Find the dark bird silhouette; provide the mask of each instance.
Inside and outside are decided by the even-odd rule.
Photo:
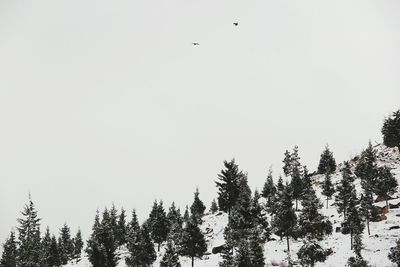
[[[233,24],[234,26],[238,26],[238,22],[234,22]]]
[[[193,42],[192,44],[195,46],[201,45],[197,42]]]

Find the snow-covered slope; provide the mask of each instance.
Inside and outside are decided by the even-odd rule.
[[[400,208],[396,209],[392,208],[387,215],[387,219],[379,222],[370,222],[371,235],[369,237],[365,230],[363,239],[365,247],[361,254],[369,261],[372,266],[381,267],[390,267],[395,266],[389,261],[387,257],[390,247],[394,246],[395,242],[400,236],[400,229],[389,230],[391,226],[400,226]],[[331,200],[328,208],[324,207],[320,210],[324,215],[328,216],[333,224],[334,233],[321,243],[325,248],[331,248],[334,252],[324,264],[319,263],[315,266],[333,266],[331,267],[345,266],[347,259],[354,255],[350,249],[350,236],[335,232],[336,227],[339,227],[343,220],[342,216],[337,213],[335,206],[330,205],[335,201]],[[206,235],[208,246],[208,254],[201,260],[196,260],[195,267],[217,267],[218,263],[221,259],[219,254],[211,254],[211,248],[224,244],[223,232],[228,220],[227,214],[221,213],[209,214],[204,217],[201,228]],[[265,250],[266,266],[286,266],[286,240],[280,241],[278,236],[273,236],[276,240],[265,243]],[[378,165],[384,165],[390,167],[400,185],[400,154],[397,148],[388,148],[382,145],[378,145],[373,148],[377,151],[378,161]],[[321,202],[325,204],[325,200],[318,185],[323,179],[323,175],[314,175],[315,187],[317,194],[320,198]],[[302,244],[301,240],[291,240],[291,250],[292,258],[296,259],[296,253]],[[77,264],[69,264],[68,267],[82,267],[91,266],[85,257],[82,261]],[[332,180],[335,184],[342,178],[339,170],[332,175]],[[190,259],[181,256],[181,263],[183,267],[190,266]],[[159,262],[163,254],[162,248],[154,265],[159,267]],[[121,251],[122,259],[120,260],[119,267],[125,266],[123,258],[125,252]],[[361,190],[360,182],[357,179],[355,182],[357,191]],[[394,204],[399,202],[400,198],[389,201]],[[355,162],[351,161],[354,168]],[[377,205],[385,205],[378,202]]]

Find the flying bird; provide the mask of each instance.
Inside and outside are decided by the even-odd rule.
[[[238,26],[238,22],[234,22],[233,24],[234,26]]]
[[[201,45],[197,42],[193,42],[192,44],[195,46]]]

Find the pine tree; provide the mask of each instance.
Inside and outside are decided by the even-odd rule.
[[[59,250],[56,237],[53,235],[51,239],[50,252],[49,266],[61,266],[61,261],[59,253]]]
[[[251,265],[249,266],[256,267],[261,267],[265,266],[264,249],[263,247],[264,239],[260,237],[262,235],[261,234],[256,228],[252,230],[252,231],[249,238],[249,253]]]
[[[268,221],[265,210],[261,204],[260,204],[259,200],[261,196],[259,194],[257,190],[255,190],[254,193],[252,200],[251,199],[250,210],[251,217],[253,220],[253,228],[257,228],[252,230],[253,233],[256,229],[260,237],[260,239],[264,242],[270,238],[270,229]]]
[[[321,155],[318,167],[318,173],[320,174],[324,174],[328,172],[331,173],[335,171],[336,169],[336,164],[335,160],[333,156],[333,153],[329,150],[329,146],[327,145],[326,145],[324,150],[321,154]]]
[[[296,236],[295,228],[297,223],[297,217],[295,211],[293,207],[292,198],[290,194],[290,187],[286,186],[281,196],[277,205],[277,212],[273,220],[273,226],[276,228],[286,236],[287,243],[287,247],[288,259],[291,263],[290,256],[290,247],[289,238]]]
[[[161,201],[158,203],[155,201],[148,220],[148,224],[152,239],[158,246],[158,251],[160,251],[161,244],[165,241],[169,232],[169,223],[167,219],[166,213],[163,207],[163,202]]]
[[[69,260],[73,259],[73,249],[74,251],[73,243],[71,238],[70,229],[69,227],[65,222],[63,226],[60,230],[59,244],[58,244],[61,262],[63,265],[67,264]]]
[[[188,206],[186,205],[184,214],[183,219],[184,222],[186,222],[190,220],[190,215]]]
[[[316,262],[325,262],[327,258],[328,254],[328,251],[322,248],[319,243],[315,240],[309,239],[307,239],[303,241],[303,245],[302,246],[297,253],[299,259],[302,266],[307,266],[314,267]]]
[[[174,248],[174,244],[172,242],[168,242],[167,245],[166,251],[165,252],[160,263],[160,267],[180,267],[181,265],[179,261],[179,256],[175,247]]]
[[[18,227],[19,237],[18,262],[20,266],[39,267],[40,265],[41,244],[40,229],[40,220],[37,216],[37,212],[33,203],[29,198],[29,204],[25,205],[23,213],[22,211],[23,218],[18,219],[20,226]]]
[[[396,246],[391,248],[390,247],[390,251],[388,255],[389,260],[395,264],[397,264],[398,267],[400,266],[400,240],[399,238],[396,242]]]
[[[243,176],[240,180],[239,185],[240,191],[236,205],[232,208],[231,217],[228,223],[232,231],[233,244],[235,245],[238,244],[239,240],[248,237],[249,231],[254,225],[254,220],[252,216],[251,197],[251,191],[248,185],[247,180],[247,176]]]
[[[322,240],[324,236],[332,234],[332,224],[327,217],[323,216],[319,211],[322,206],[313,189],[309,189],[304,197],[302,201],[303,210],[298,219],[299,231],[300,235],[309,239],[316,240]]]
[[[206,208],[202,201],[200,200],[199,196],[199,192],[198,188],[196,188],[196,192],[194,194],[194,200],[190,208],[191,213],[196,219],[197,223],[201,224],[201,219],[203,216]]]
[[[130,267],[143,266],[147,267],[152,265],[156,258],[156,253],[154,249],[154,245],[151,239],[149,231],[146,225],[144,225],[135,231],[135,227],[130,228],[127,237],[127,249],[129,253],[125,260],[126,265]]]
[[[340,183],[337,187],[337,194],[335,197],[335,204],[338,208],[338,212],[343,214],[343,218],[345,218],[347,209],[348,207],[348,200],[352,191],[353,190],[354,190],[353,180],[351,176],[351,172],[349,164],[345,161],[343,165],[344,166],[342,170],[341,169],[342,177]]]
[[[0,262],[0,267],[17,267],[17,242],[15,236],[15,234],[12,230],[9,237],[6,241],[3,246],[3,250],[2,255]]]
[[[292,161],[291,154],[287,149],[284,154],[283,165],[284,163],[283,170],[284,174],[286,177],[291,175],[292,165]]]
[[[214,198],[211,203],[210,210],[211,213],[214,214],[217,212],[218,212],[218,206]]]
[[[355,168],[355,172],[356,176],[363,180],[365,180],[373,186],[377,173],[377,159],[376,152],[373,148],[371,142],[369,142],[368,147],[364,150],[363,150],[357,163]]]
[[[270,168],[268,174],[267,178],[264,185],[261,195],[263,197],[267,200],[267,206],[270,207],[272,203],[271,202],[274,197],[275,197],[276,191],[277,190],[275,186],[273,181],[272,168]]]
[[[247,267],[252,266],[252,262],[251,262],[249,246],[247,240],[242,240],[239,243],[238,247],[237,252],[234,258],[235,264],[235,266],[240,267]]]
[[[73,239],[73,256],[72,258],[77,262],[79,262],[81,258],[81,254],[83,247],[83,243],[81,231],[79,228],[74,238]]]
[[[332,184],[330,172],[326,172],[324,182],[322,186],[322,193],[325,197],[326,195],[326,208],[328,208],[328,202],[331,198],[333,195],[335,191],[333,184]]]
[[[97,212],[95,219],[95,222],[92,229],[93,230],[92,234],[90,238],[87,242],[87,246],[86,251],[88,255],[89,261],[92,263],[93,267],[114,267],[118,264],[119,258],[117,251],[118,245],[115,236],[115,226],[113,221],[114,219],[110,214],[110,213],[106,208],[103,213],[101,222],[99,222],[99,216]]]
[[[126,243],[126,236],[127,232],[126,217],[125,211],[122,207],[118,218],[116,236],[117,241],[118,245],[122,245]]]
[[[397,146],[400,150],[400,110],[393,112],[391,116],[390,116],[384,120],[383,126],[381,131],[383,136],[383,142],[386,146],[391,147],[395,147]]]
[[[219,181],[216,181],[218,192],[218,205],[221,211],[228,212],[229,218],[230,216],[231,210],[236,203],[239,193],[239,184],[240,178],[244,175],[239,169],[233,158],[230,162],[224,161],[225,169],[221,170],[221,172],[218,176]]]
[[[184,256],[190,257],[192,262],[191,266],[194,267],[194,258],[202,258],[207,250],[207,245],[203,234],[197,225],[196,220],[197,219],[192,216],[190,220],[186,224],[183,231],[182,238],[180,254]]]
[[[385,167],[379,167],[377,170],[377,177],[375,182],[374,191],[377,196],[384,199],[386,202],[387,209],[389,209],[389,206],[388,201],[391,195],[397,192],[398,183],[396,179],[393,175],[388,167],[384,166]]]
[[[350,194],[347,213],[346,217],[346,221],[347,227],[350,232],[351,242],[351,249],[353,249],[354,238],[358,235],[361,235],[365,227],[360,214],[358,210],[358,205],[359,201],[356,196],[356,191],[352,190],[351,194]]]
[[[300,170],[299,169],[297,166],[294,166],[292,170],[292,179],[290,185],[292,193],[292,197],[294,198],[295,202],[295,206],[296,212],[298,209],[298,201],[302,195],[303,193],[303,187]]]

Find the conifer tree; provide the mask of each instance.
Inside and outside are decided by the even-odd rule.
[[[343,213],[343,218],[347,217],[346,216],[346,212],[348,207],[348,200],[352,191],[354,188],[353,181],[351,175],[350,167],[348,163],[344,162],[343,166],[344,166],[342,170],[341,171],[342,175],[342,179],[337,187],[337,194],[335,197],[335,205],[337,206],[338,210],[339,213]]]
[[[50,249],[50,254],[49,252],[50,257],[49,262],[50,263],[49,266],[61,266],[61,262],[59,252],[59,250],[56,237],[54,236],[56,235],[52,235]]]
[[[39,267],[40,265],[41,244],[40,229],[40,220],[37,216],[37,212],[33,203],[29,198],[29,204],[25,205],[24,209],[22,213],[23,218],[18,219],[20,226],[17,228],[19,233],[18,263],[20,266]]]
[[[218,212],[218,206],[214,198],[211,203],[210,210],[211,213],[214,214],[217,212]]]
[[[135,227],[130,228],[127,237],[127,248],[129,255],[125,258],[125,262],[128,267],[144,266],[146,267],[151,266],[156,259],[156,253],[154,249],[154,245],[151,239],[149,231],[146,225],[144,225],[135,230]]]
[[[297,253],[299,259],[302,266],[307,266],[314,267],[316,262],[325,262],[327,258],[328,254],[328,251],[322,248],[319,243],[315,240],[309,239],[307,239],[303,241],[303,245],[302,246]]]
[[[387,118],[385,118],[381,132],[382,132],[383,138],[383,142],[386,146],[391,147],[395,147],[397,146],[400,150],[400,110],[393,112],[392,115]]]
[[[224,161],[224,165],[225,169],[221,170],[221,172],[218,176],[218,180],[216,183],[218,191],[218,205],[221,210],[228,213],[229,217],[230,217],[231,210],[236,203],[239,193],[239,184],[240,178],[244,175],[239,169],[233,158],[230,162]]]
[[[359,159],[358,160],[355,169],[355,175],[360,178],[360,179],[365,180],[369,183],[370,183],[371,187],[373,186],[377,173],[377,159],[376,152],[373,148],[371,142],[369,142],[368,147],[364,150],[362,152]]]
[[[356,196],[356,191],[352,190],[351,194],[350,194],[347,213],[346,217],[346,221],[349,232],[350,230],[351,244],[351,249],[353,249],[353,242],[357,235],[361,235],[363,231],[365,226],[363,222],[357,206],[359,203],[359,201]]]
[[[398,183],[396,179],[393,175],[388,167],[384,166],[385,167],[379,167],[377,170],[377,177],[375,183],[374,190],[376,195],[381,198],[385,200],[386,202],[387,209],[389,209],[389,206],[388,201],[391,195],[397,192]]]
[[[126,216],[125,211],[122,207],[119,215],[117,225],[116,238],[118,245],[122,245],[126,243],[127,226],[126,221]]]
[[[400,265],[400,240],[399,238],[396,242],[396,246],[391,248],[390,247],[390,251],[388,255],[389,260],[395,264],[399,267]]]
[[[336,169],[336,164],[335,160],[333,156],[333,153],[329,150],[329,146],[327,145],[326,145],[324,150],[321,154],[321,155],[318,167],[318,173],[320,174],[324,174],[328,172],[331,173],[335,171]]]
[[[180,253],[182,256],[186,256],[191,258],[191,266],[194,267],[194,262],[195,258],[202,258],[207,250],[207,245],[203,234],[198,226],[196,222],[196,218],[192,215],[191,219],[187,222],[183,230]]]
[[[191,213],[196,219],[197,223],[201,224],[201,219],[203,216],[206,208],[202,201],[200,200],[199,196],[199,192],[198,188],[196,188],[196,192],[194,194],[194,200],[190,208]]]
[[[190,220],[190,218],[189,209],[187,205],[186,205],[184,214],[183,219],[184,222],[186,222]]]
[[[270,168],[268,174],[267,178],[264,185],[261,195],[263,197],[267,200],[267,206],[271,206],[271,202],[274,197],[275,197],[276,191],[277,190],[273,181],[272,168]]]
[[[0,262],[0,267],[17,267],[17,242],[15,236],[15,234],[12,230],[9,237],[6,241],[3,246],[3,250],[2,255]]]
[[[322,193],[325,197],[326,195],[326,208],[328,208],[328,202],[331,198],[333,195],[335,191],[333,184],[332,184],[330,172],[326,172],[325,174],[325,178],[322,187]]]
[[[181,265],[179,261],[179,256],[175,247],[173,243],[168,241],[166,250],[165,252],[160,263],[160,267],[180,267]]]
[[[265,240],[261,237],[261,233],[256,229],[258,228],[254,228],[251,232],[249,239],[249,253],[251,265],[249,266],[256,267],[261,267],[265,266],[264,250],[263,245]]]
[[[158,203],[155,201],[148,220],[148,224],[152,239],[158,246],[158,251],[160,251],[160,247],[163,242],[166,241],[167,236],[169,232],[169,223],[167,219],[166,213],[163,207],[163,202],[161,201]]]
[[[322,206],[313,189],[309,189],[304,197],[302,201],[303,210],[298,219],[299,231],[300,236],[305,237],[309,239],[316,240],[322,240],[324,236],[332,234],[332,224],[327,217],[322,215],[319,210]]]
[[[77,262],[79,262],[81,258],[81,254],[83,247],[83,243],[81,231],[79,228],[74,238],[73,239],[73,259]]]
[[[72,259],[73,255],[73,249],[74,251],[73,243],[71,238],[70,229],[69,227],[65,222],[63,226],[60,230],[59,244],[58,244],[61,262],[63,265],[67,264],[70,259]]]
[[[169,228],[170,228],[176,223],[182,225],[183,222],[180,210],[179,208],[177,209],[174,202],[173,201],[168,211],[167,215],[167,219],[169,223]]]
[[[303,187],[300,170],[299,169],[297,166],[294,166],[292,170],[292,179],[290,185],[292,193],[292,197],[294,198],[295,202],[295,209],[297,212],[298,208],[298,201],[302,195],[303,193]]]
[[[295,229],[297,222],[297,217],[295,211],[293,207],[292,198],[290,194],[290,187],[286,186],[281,196],[277,205],[277,212],[273,220],[273,226],[280,231],[286,236],[287,244],[288,261],[291,262],[290,257],[290,248],[289,237],[295,237],[296,233]]]

